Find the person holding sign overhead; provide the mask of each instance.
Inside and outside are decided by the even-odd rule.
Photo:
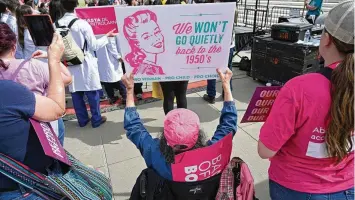
[[[270,159],[269,178],[270,193],[272,200],[278,200],[341,199],[354,200],[354,1],[344,1],[329,11],[325,21],[325,26],[320,42],[319,51],[325,62],[325,67],[318,73],[313,73],[299,76],[288,81],[281,89],[275,101],[270,114],[261,129],[258,146],[258,151],[261,158]]]
[[[190,151],[199,148],[212,145],[220,141],[226,136],[230,134],[234,135],[237,130],[237,112],[230,88],[230,80],[232,76],[232,72],[228,70],[224,73],[218,70],[218,73],[222,81],[223,88],[225,92],[224,101],[225,99],[224,106],[221,112],[220,122],[212,138],[206,142],[204,139],[205,135],[200,129],[200,120],[196,113],[186,109],[177,109],[170,112],[166,115],[164,122],[164,128],[163,133],[159,139],[153,139],[149,132],[145,128],[140,118],[134,103],[134,96],[133,92],[134,82],[134,78],[133,74],[123,76],[122,80],[126,86],[127,90],[127,101],[124,118],[124,127],[127,132],[127,136],[136,146],[140,151],[145,160],[147,167],[153,169],[162,177],[169,180],[173,180],[173,176],[178,176],[173,174],[172,166],[175,162],[175,155]],[[209,159],[209,155],[205,155],[207,159],[213,160],[214,158]],[[230,155],[223,155],[226,157],[230,157]]]
[[[2,96],[0,99],[0,153],[4,154],[26,165],[37,172],[48,174],[47,168],[52,165],[55,160],[45,155],[45,154],[36,133],[30,124],[30,118],[42,121],[47,122],[59,119],[65,112],[65,91],[60,69],[60,62],[64,49],[64,45],[60,35],[54,33],[53,41],[48,50],[48,55],[49,80],[48,93],[47,97],[42,95],[38,95],[30,91],[24,86],[9,80],[0,80],[0,93]],[[12,180],[1,174],[0,175],[0,200],[22,199],[26,200],[43,199],[34,192],[25,189]],[[0,58],[0,70],[8,68],[4,61]],[[16,39],[13,33],[7,36],[13,39]],[[6,43],[1,40],[2,48]]]

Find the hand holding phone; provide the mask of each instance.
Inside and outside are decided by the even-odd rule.
[[[26,22],[27,27],[29,31],[35,46],[49,46],[51,43],[53,38],[54,30],[53,24],[51,19],[49,15],[24,15],[24,18]]]
[[[63,40],[60,34],[56,33],[54,33],[50,46],[48,48],[48,54],[47,52],[48,58],[48,62],[50,62],[61,63],[61,59],[63,55],[64,51],[64,45]]]

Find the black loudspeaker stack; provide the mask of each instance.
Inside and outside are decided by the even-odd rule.
[[[318,47],[276,40],[272,39],[270,35],[263,35],[254,37],[252,52],[251,75],[254,79],[257,79],[263,82],[269,82],[275,85],[282,85],[292,78],[306,73],[315,72],[320,69],[321,65],[318,54]]]

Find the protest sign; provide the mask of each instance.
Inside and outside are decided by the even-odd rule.
[[[266,86],[262,87],[257,87],[254,93],[246,111],[240,123],[257,122],[265,122],[268,116],[269,115],[274,102],[281,88],[281,86]]]
[[[38,121],[33,119],[29,119],[35,131],[43,149],[45,154],[46,155],[62,162],[71,166],[71,162],[70,162],[64,149],[61,145],[50,124],[49,123],[41,122]]]
[[[135,82],[175,81],[188,80],[199,80],[214,79],[218,78],[216,71],[217,68],[227,68],[231,42],[235,8],[235,3],[219,3],[215,4],[200,4],[159,6],[115,7],[117,22],[120,29],[119,40],[122,52],[122,57],[125,63],[126,71],[135,74]]]
[[[214,176],[222,172],[229,162],[232,149],[232,143],[233,135],[229,134],[213,145],[181,153],[175,156],[175,162],[172,166],[172,171],[173,181],[180,182],[192,182],[204,180]]]
[[[75,11],[77,15],[80,19],[86,20],[91,26],[95,35],[103,35],[116,28],[115,33],[118,33],[118,30],[114,8],[113,6],[98,6],[96,7],[92,7],[76,8]]]

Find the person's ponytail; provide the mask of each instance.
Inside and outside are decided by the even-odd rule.
[[[338,50],[345,55],[344,60],[333,70],[331,78],[331,96],[332,100],[330,112],[330,120],[327,128],[326,141],[328,153],[330,156],[335,158],[338,163],[349,154],[353,147],[352,133],[354,130],[354,46],[351,44],[347,44],[340,41],[333,37],[333,41]]]

